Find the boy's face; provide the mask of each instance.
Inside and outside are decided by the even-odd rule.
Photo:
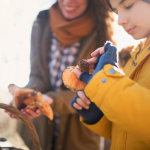
[[[150,3],[147,3],[143,0],[111,0],[109,1],[111,5],[114,12],[118,14],[118,24],[122,26],[127,33],[131,35],[134,39],[139,39],[147,37],[150,35]],[[150,1],[150,0],[148,0],[146,1]]]

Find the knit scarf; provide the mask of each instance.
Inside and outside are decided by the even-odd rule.
[[[93,30],[95,26],[95,19],[94,15],[90,9],[87,11],[80,17],[76,19],[69,21],[64,18],[59,8],[57,3],[55,3],[49,10],[49,21],[50,27],[54,35],[59,42],[61,46],[65,48],[66,47],[78,41],[82,38],[90,34]]]

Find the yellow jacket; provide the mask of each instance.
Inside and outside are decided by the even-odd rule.
[[[85,120],[81,116],[81,121],[89,128],[98,134],[112,141],[111,150],[150,150],[150,37],[146,43],[142,51],[142,44],[141,42],[135,50],[131,52],[131,59],[127,63],[124,70],[125,74],[118,69],[111,65],[105,65],[103,70],[102,70],[95,75],[86,87],[85,90],[86,95],[101,109],[104,114],[101,120],[97,123],[93,125],[87,124]]]

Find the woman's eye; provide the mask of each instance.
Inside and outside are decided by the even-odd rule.
[[[126,5],[126,9],[130,9],[133,5],[134,4],[127,6]]]

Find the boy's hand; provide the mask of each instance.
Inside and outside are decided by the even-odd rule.
[[[77,113],[83,117],[89,124],[94,124],[98,122],[103,116],[103,114],[101,110],[94,104],[96,103],[91,102],[87,97],[83,91],[78,91],[77,94],[79,94],[75,96],[73,100],[70,101],[70,105],[71,105],[73,109],[75,109]]]
[[[80,74],[81,76],[82,71],[76,68],[71,71],[79,78]]]
[[[117,49],[114,45],[113,46],[111,42],[107,41],[104,45],[104,47],[99,48],[91,54],[93,55],[91,56],[96,56],[88,60],[89,65],[90,63],[90,68],[94,68],[94,73],[92,74],[84,72],[80,73],[79,73],[75,70],[71,71],[73,72],[78,76],[79,80],[84,82],[88,84],[94,75],[100,71],[101,70],[102,70],[105,65],[110,64],[114,66],[118,67],[117,50]]]
[[[101,48],[97,48],[93,53],[91,53],[92,58],[88,59],[87,61],[89,64],[89,69],[94,69],[94,66],[97,62],[97,58],[100,54],[101,55],[105,53],[104,47],[99,47]],[[79,75],[80,76],[82,72],[78,69],[75,69],[71,71],[75,74],[76,74],[76,75],[79,79]]]
[[[74,104],[73,102],[73,106],[75,109],[82,110],[82,108],[89,109],[89,105],[91,104],[91,101],[88,99],[83,91],[78,91],[77,93],[78,97],[76,98]]]
[[[97,56],[101,55],[105,53],[104,47],[99,47],[101,48],[98,48],[93,52],[91,54],[92,57],[99,57]]]
[[[101,48],[97,48],[93,53],[91,53],[92,58],[87,60],[88,63],[90,64],[89,69],[94,69],[95,62],[96,64],[97,62],[97,58],[100,54],[101,55],[105,53],[104,48],[105,47],[99,47]]]
[[[113,65],[117,67],[118,67],[117,60],[117,49],[116,47],[112,45],[112,43],[108,41],[104,45],[104,47],[99,48],[94,51],[91,55],[94,58],[87,60],[90,65],[90,69],[94,69],[94,73],[92,74],[84,72],[80,72],[82,71],[76,69],[72,71],[72,72],[76,74],[80,81],[82,81],[88,84],[94,75],[98,72],[103,69],[104,65],[109,64]],[[103,116],[103,112],[92,102],[87,98],[84,92],[81,91],[76,93],[79,94],[75,96],[73,100],[70,101],[70,103],[73,109],[75,109],[77,113],[83,117],[89,124],[94,124],[98,122]]]

